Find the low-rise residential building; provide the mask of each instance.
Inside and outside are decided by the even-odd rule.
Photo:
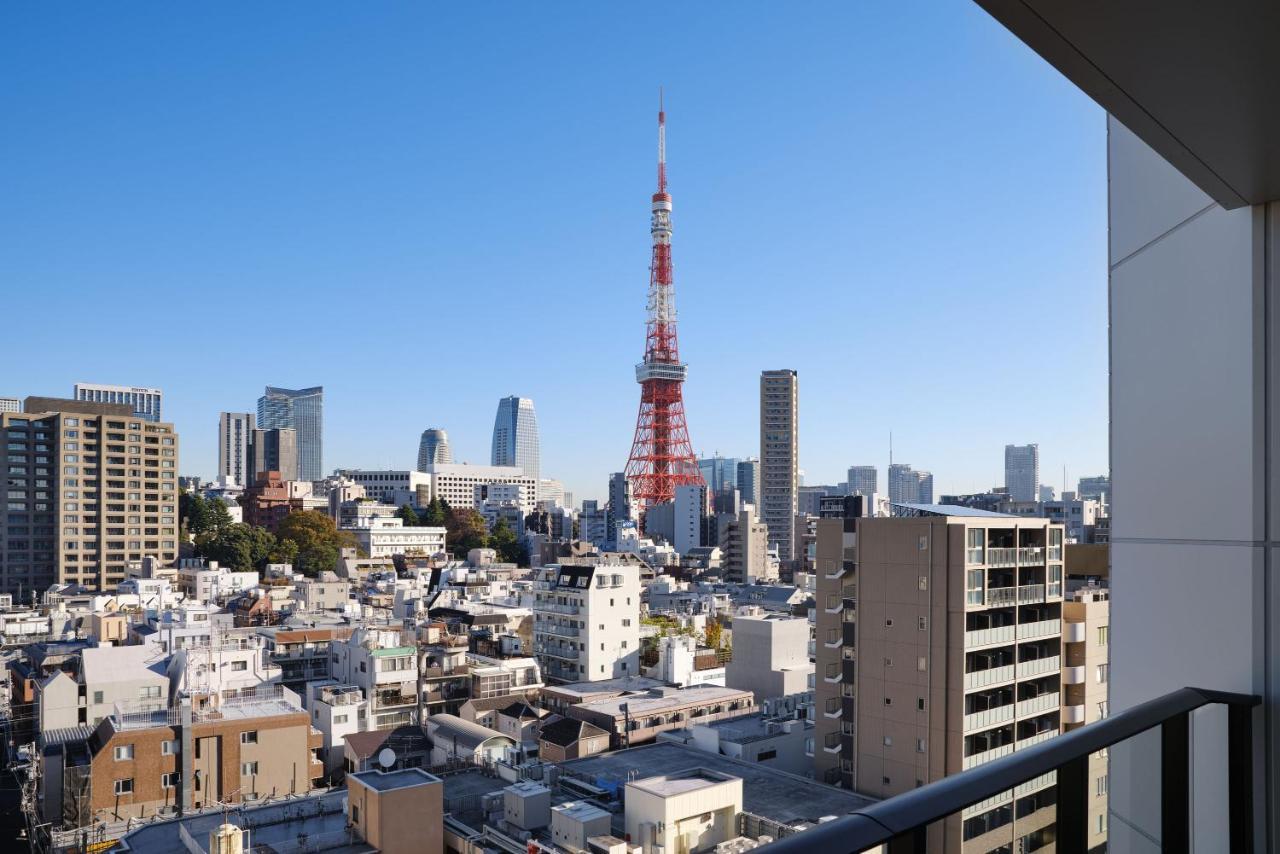
[[[516,741],[509,736],[450,714],[438,714],[427,718],[426,729],[432,745],[431,760],[433,767],[454,764],[490,765],[508,756],[509,752],[516,747]]]
[[[429,557],[446,553],[446,531],[445,527],[423,526],[406,526],[399,517],[365,517],[363,525],[344,529],[354,535],[362,551],[371,558],[388,557],[402,555]]]
[[[179,808],[198,809],[218,803],[237,803],[267,796],[307,794],[323,775],[323,764],[316,755],[322,740],[291,693],[278,692],[224,702],[216,709],[194,710],[187,701],[177,708],[117,707],[97,725],[50,731],[41,759],[39,799],[44,820],[60,824],[74,816],[79,826],[154,815]]]
[[[757,608],[740,609],[733,619],[733,657],[726,666],[726,686],[748,691],[761,700],[801,693],[813,689],[814,665],[809,658],[810,625],[808,619],[763,611]]]
[[[559,715],[551,715],[543,720],[538,738],[539,758],[545,762],[559,762],[591,756],[609,749],[612,737],[609,732],[589,722]]]
[[[757,709],[751,692],[716,686],[701,686],[683,689],[668,687],[653,688],[642,694],[628,695],[570,705],[565,712],[566,716],[591,723],[611,733],[615,748],[640,744],[654,739],[659,733],[688,726],[690,722],[706,723],[749,715]]]

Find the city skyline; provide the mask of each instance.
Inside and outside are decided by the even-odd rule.
[[[434,36],[474,24],[460,11],[435,19],[406,8],[378,19],[333,9],[311,10],[305,37],[279,42],[297,23],[285,10],[264,10],[249,28],[233,12],[131,22],[95,10],[63,21],[34,6],[8,13],[17,37],[0,64],[24,83],[0,95],[14,120],[0,174],[12,191],[0,202],[0,223],[11,236],[2,258],[18,310],[40,314],[55,291],[84,301],[65,331],[103,354],[90,375],[72,352],[56,352],[0,380],[0,395],[57,394],[79,381],[100,379],[164,389],[166,417],[188,438],[183,472],[211,478],[217,467],[212,424],[220,411],[248,410],[262,384],[325,385],[325,467],[408,468],[423,424],[447,423],[457,461],[487,459],[494,397],[514,392],[538,401],[543,469],[580,497],[603,498],[609,473],[623,469],[635,418],[633,367],[641,355],[635,323],[642,310],[652,169],[652,117],[659,85],[665,85],[678,207],[681,356],[691,367],[684,397],[696,455],[759,456],[754,401],[759,371],[783,364],[805,375],[800,464],[808,483],[839,483],[852,463],[887,469],[890,430],[896,456],[936,473],[938,492],[981,492],[1000,481],[1002,445],[1025,437],[1041,444],[1046,482],[1107,471],[1103,113],[976,9],[941,5],[923,26],[899,8],[844,8],[836,3],[809,21],[746,13],[734,21],[739,40],[716,38],[725,22],[709,9],[673,12],[679,36],[658,48],[665,69],[655,74],[650,32],[657,11],[592,10],[567,31],[524,9],[485,36],[494,69],[472,77],[475,42]],[[450,320],[493,316],[495,305],[519,305],[522,325],[563,329],[578,383],[553,370],[518,378],[496,367],[414,372],[411,395],[398,374],[299,361],[297,347],[319,347],[315,332],[377,325],[380,356],[417,361],[416,333],[421,317],[444,319],[446,347],[466,341]],[[1010,309],[1054,314],[1053,333],[1018,325],[1008,346],[1072,350],[1080,355],[1042,406],[1018,406],[1002,429],[936,429],[966,407],[965,390],[939,381],[931,355],[979,353],[982,328]],[[174,283],[219,296],[201,303],[201,322],[214,329],[246,329],[245,317],[287,318],[288,335],[241,335],[215,359],[153,360],[146,344],[114,335],[126,309],[113,297],[126,287],[140,297],[129,321],[162,329]],[[86,61],[52,66],[38,48],[55,33]],[[585,43],[582,29],[607,26],[635,34],[605,51]],[[898,351],[907,310],[919,359],[867,359]],[[79,131],[50,142],[48,100]],[[240,92],[237,108],[213,124],[201,104],[226,97]],[[325,64],[341,45],[380,44],[378,56],[357,49],[340,69]],[[917,220],[922,196],[946,225],[921,236]],[[1017,386],[1030,389],[1035,360],[1006,367]],[[467,75],[468,87],[440,89],[418,84],[448,74]],[[939,124],[948,126],[948,158],[936,161],[931,140]],[[387,315],[366,298],[371,288],[402,303]],[[863,69],[883,67],[890,89],[859,82]],[[39,328],[17,328],[14,346],[37,347]],[[534,68],[528,91],[513,97],[507,83]],[[89,135],[95,144],[71,157],[60,146]],[[786,221],[757,214],[763,192]],[[779,60],[767,69],[752,60],[766,44]],[[543,306],[520,298],[531,289],[557,295]],[[246,208],[244,182],[268,183]],[[851,59],[847,33],[867,40]],[[440,217],[437,199],[450,198],[451,217]],[[840,81],[814,94],[814,77]],[[778,281],[799,283],[778,300]]]

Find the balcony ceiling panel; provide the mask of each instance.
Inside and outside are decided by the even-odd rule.
[[[984,9],[1227,209],[1280,199],[1280,49],[1280,3],[1250,0],[974,0]]]

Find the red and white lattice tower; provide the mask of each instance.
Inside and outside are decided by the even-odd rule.
[[[682,394],[687,368],[679,359],[671,252],[671,197],[667,190],[665,163],[665,116],[661,104],[658,116],[658,162],[657,191],[652,197],[651,233],[653,242],[648,298],[646,346],[643,362],[636,366],[636,379],[643,389],[633,444],[626,470],[635,508],[642,513],[654,504],[673,500],[676,486],[705,483],[692,448],[687,427]]]

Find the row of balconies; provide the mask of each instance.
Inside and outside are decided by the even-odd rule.
[[[963,716],[963,731],[967,733],[981,730],[1011,722],[1016,718],[1028,717],[1059,709],[1060,697],[1058,691],[1014,703],[1013,702]]]
[[[579,628],[547,621],[539,621],[535,623],[535,631],[537,632],[565,637],[578,638],[581,632]]]
[[[1003,548],[995,547],[990,547],[985,550],[985,560],[980,549],[971,549],[969,555],[971,563],[981,564],[991,567],[1005,567],[1023,565],[1044,565],[1046,557],[1046,550],[1042,547],[1007,547]]]
[[[1061,660],[1058,654],[1037,659],[1032,659],[1017,663],[969,672],[964,675],[964,690],[971,690],[1001,683],[1055,672],[1061,670]],[[1064,682],[1070,681],[1065,678],[1064,671]]]
[[[1039,603],[1045,601],[1046,593],[1050,597],[1061,597],[1061,583],[1052,583],[1047,587],[1043,584],[1031,584],[1014,587],[987,587],[982,603],[988,606],[1005,606],[1018,604]]]
[[[1061,619],[1054,619],[1002,626],[965,632],[965,649],[1009,643],[1018,640],[1052,636],[1060,633],[1062,629]]]
[[[580,612],[580,607],[576,605],[567,605],[558,603],[544,602],[535,602],[534,606],[534,610],[560,614],[573,615],[578,615]]]

